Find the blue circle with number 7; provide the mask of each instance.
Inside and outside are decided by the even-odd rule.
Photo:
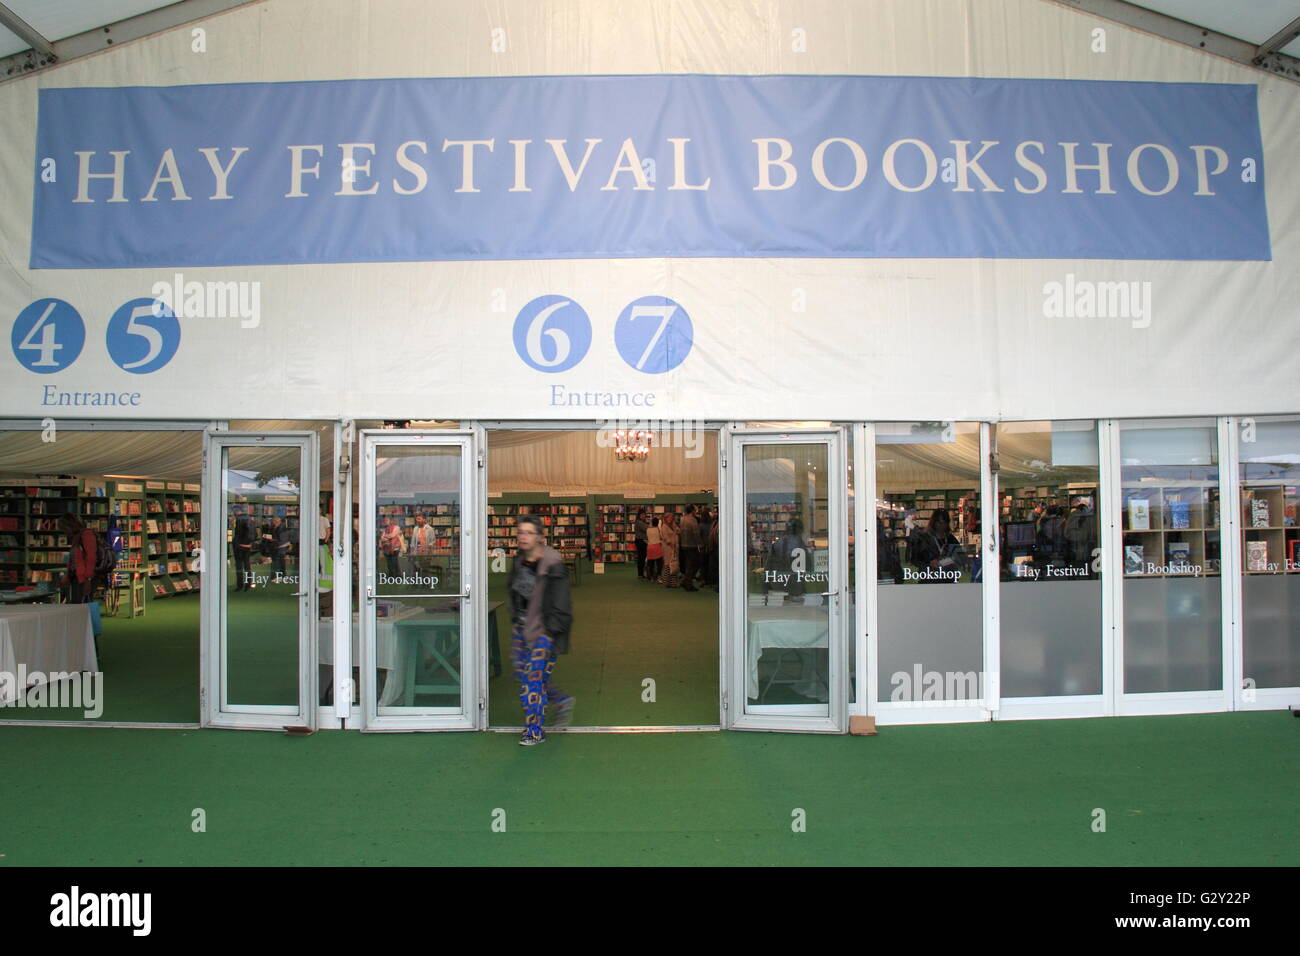
[[[633,301],[620,313],[615,326],[615,343],[618,351],[626,363],[634,369],[650,374],[664,373],[675,368],[685,360],[693,345],[693,324],[685,310],[673,300],[662,296],[645,296]]]
[[[109,322],[106,334],[106,346],[112,360],[123,370],[136,374],[146,374],[164,367],[174,356],[179,346],[181,334],[180,324],[171,308],[163,302],[150,298],[139,298],[127,302],[115,312]]]
[[[80,314],[69,302],[55,298],[45,298],[36,301],[21,311],[15,320],[11,335],[11,345],[16,358],[26,369],[39,374],[51,374],[65,369],[77,359],[85,343],[85,326]]]

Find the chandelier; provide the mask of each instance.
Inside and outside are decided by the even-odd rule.
[[[626,431],[620,430],[614,432],[615,444],[615,456],[617,461],[642,462],[647,458],[655,437],[652,432],[647,430],[632,430]]]

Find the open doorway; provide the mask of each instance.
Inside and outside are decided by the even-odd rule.
[[[202,438],[197,426],[182,424],[135,428],[102,423],[81,428],[73,424],[0,431],[0,651],[13,670],[0,685],[0,720],[63,721],[138,724],[198,723],[199,718],[200,588],[202,577],[197,559],[200,545]]]
[[[512,665],[509,571],[516,553],[515,525],[519,516],[533,514],[543,523],[547,544],[565,557],[573,614],[570,652],[558,657],[553,683],[576,699],[572,727],[628,728],[717,726],[719,713],[718,502],[718,432],[695,428],[634,440],[595,428],[487,430],[487,543],[489,555],[489,615],[497,616],[501,664],[491,666],[489,681],[489,722],[492,727],[517,727],[524,721]],[[651,558],[657,538],[661,558]]]

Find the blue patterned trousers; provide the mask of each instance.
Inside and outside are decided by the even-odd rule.
[[[519,698],[524,712],[525,735],[541,739],[545,737],[543,728],[545,708],[550,700],[563,701],[569,696],[550,682],[556,662],[554,644],[550,637],[543,635],[530,647],[525,640],[521,628],[515,626],[512,635],[512,653],[514,673],[520,688]]]

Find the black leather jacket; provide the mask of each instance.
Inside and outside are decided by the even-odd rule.
[[[557,653],[568,653],[570,648],[570,631],[572,620],[571,596],[564,560],[560,559],[549,564],[542,610],[543,619],[547,635],[554,641]],[[513,588],[517,575],[528,573],[522,566],[524,562],[521,555],[516,553],[513,560],[507,586],[512,613],[512,621],[521,619],[527,612],[527,600]]]

